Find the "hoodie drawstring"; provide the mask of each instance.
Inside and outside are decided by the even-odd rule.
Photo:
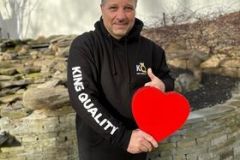
[[[116,64],[114,56],[116,55],[114,55],[113,46],[113,41],[110,37],[110,53],[112,60],[111,66],[112,66],[113,71],[112,71],[114,76],[117,75],[116,66]]]
[[[129,62],[128,48],[127,43],[127,39],[126,37],[124,44],[126,57],[127,61],[128,70],[129,80],[128,82],[130,85],[131,81],[131,68]]]

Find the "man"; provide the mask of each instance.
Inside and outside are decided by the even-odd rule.
[[[80,160],[142,160],[146,159],[146,153],[151,151],[154,148],[158,147],[156,140],[150,135],[138,129],[133,117],[131,110],[131,99],[135,91],[142,86],[150,86],[155,87],[163,91],[168,91],[173,89],[173,80],[169,75],[169,70],[166,63],[164,51],[158,46],[151,41],[139,35],[143,26],[143,22],[135,17],[135,11],[138,0],[102,0],[101,5],[102,16],[99,21],[95,23],[95,30],[83,34],[78,37],[72,42],[68,63],[68,84],[70,99],[77,114],[76,119],[77,134]]]

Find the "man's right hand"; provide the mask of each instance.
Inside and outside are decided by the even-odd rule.
[[[130,153],[134,154],[144,152],[148,152],[152,151],[153,148],[157,148],[158,147],[158,143],[157,142],[152,136],[145,132],[139,129],[135,129],[137,130],[133,130],[132,133],[128,147],[127,151]]]

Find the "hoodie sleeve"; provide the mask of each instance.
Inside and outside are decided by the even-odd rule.
[[[93,54],[93,49],[94,45],[90,43],[89,37],[83,35],[78,37],[72,42],[69,55],[68,62],[67,79],[68,77],[68,89],[71,103],[78,116],[80,116],[82,120],[103,137],[109,141],[113,144],[116,144],[125,149],[127,149],[130,139],[132,131],[127,129],[124,125],[111,114],[101,102],[101,97],[100,84],[98,80],[98,71],[94,61]]]
[[[174,80],[170,75],[170,70],[166,62],[166,60],[165,51],[159,46],[155,44],[155,47],[153,55],[153,62],[154,68],[153,66],[153,71],[158,78],[162,80],[165,85],[165,87],[166,91],[170,91],[174,90]]]

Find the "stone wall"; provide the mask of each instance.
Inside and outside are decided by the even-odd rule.
[[[5,142],[1,144],[0,149],[0,159],[3,160],[67,160],[77,160],[77,146],[74,121],[75,123],[75,115],[68,105],[63,107],[63,108],[51,111],[35,111],[30,115],[24,118],[15,119],[8,117],[4,117],[0,119],[0,125],[1,133],[5,132],[9,134],[15,138],[11,141],[9,137]],[[5,138],[2,135],[1,138]]]
[[[197,22],[190,24],[175,25],[158,28],[151,29],[147,29],[142,33],[147,37],[152,39],[163,47],[166,51],[169,64],[174,67],[192,70],[199,69],[204,72],[224,75],[234,77],[240,77],[240,20],[240,12],[236,12],[223,16],[217,17],[214,19],[210,20],[205,17],[201,18]]]
[[[47,38],[41,37],[35,40],[12,40],[1,42],[0,61],[0,160],[30,160],[34,159],[51,160],[77,160],[77,146],[74,123],[75,114],[70,105],[66,85],[66,63],[70,43],[75,36],[52,36]],[[151,153],[147,159],[152,160],[221,160],[240,159],[240,131],[239,127],[240,123],[239,113],[240,103],[240,87],[234,91],[232,99],[225,103],[220,105],[191,112],[189,119],[182,129],[161,143],[158,149]],[[216,48],[208,51],[204,50],[204,45],[193,52],[198,56],[194,56],[189,48],[185,46],[185,50],[180,44],[170,41],[162,42],[167,51],[171,51],[171,45],[178,46],[178,50],[174,47],[171,52],[167,54],[169,64],[176,65],[176,67],[191,66],[192,70],[196,69],[198,66],[203,66],[217,55]],[[230,46],[229,52],[221,52],[222,61],[213,67],[209,67],[214,70],[220,67],[225,67],[228,71],[234,70],[230,75],[234,76],[239,75],[234,71],[239,70],[239,53],[238,46]],[[195,63],[187,65],[190,58]],[[173,61],[179,60],[179,63]],[[149,32],[148,36],[152,35]]]
[[[75,126],[75,113],[69,103],[69,99],[66,84],[66,63],[69,46],[74,36],[54,36],[48,38],[40,37],[36,40],[14,41],[7,41],[2,44],[2,51],[0,54],[0,127],[0,160],[31,160],[35,159],[40,160],[77,160],[77,146]]]
[[[160,143],[159,148],[154,151],[148,156],[148,160],[232,160],[236,160],[240,159],[240,142],[239,138],[240,134],[240,127],[239,129],[240,121],[239,113],[240,111],[240,85],[235,91],[232,98],[223,104],[191,112],[187,122],[182,129],[164,141]]]

